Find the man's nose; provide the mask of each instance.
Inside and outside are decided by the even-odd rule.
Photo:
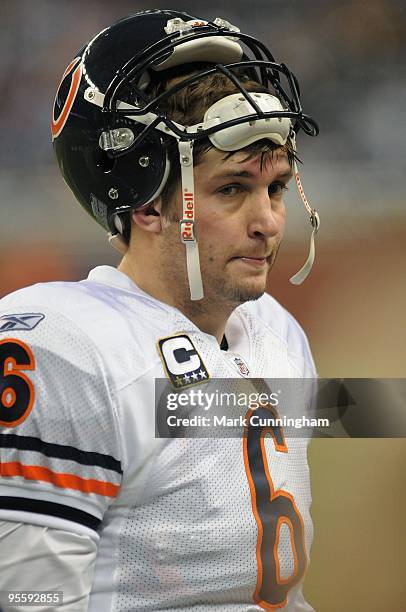
[[[257,237],[262,236],[267,238],[277,235],[282,229],[284,222],[284,207],[282,201],[278,206],[277,210],[273,209],[271,199],[268,194],[268,190],[254,195],[250,203],[249,212],[248,234],[252,237]]]

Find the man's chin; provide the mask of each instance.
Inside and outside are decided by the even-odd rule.
[[[261,291],[263,292],[251,293],[241,294],[239,297],[238,304],[242,304],[251,301],[255,301],[262,297],[264,295],[265,291]]]
[[[237,304],[241,304],[249,301],[253,301],[257,300],[264,295],[266,288],[266,282],[259,282],[257,283],[243,283],[237,284],[232,287],[227,287],[225,292],[225,296],[231,301]]]

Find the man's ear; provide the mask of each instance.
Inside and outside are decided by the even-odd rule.
[[[160,233],[162,230],[161,204],[161,198],[158,197],[147,205],[146,206],[132,212],[132,219],[133,223],[145,231],[155,233]]]

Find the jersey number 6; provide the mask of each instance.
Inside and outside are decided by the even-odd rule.
[[[31,381],[23,372],[23,370],[35,370],[35,360],[31,350],[24,342],[16,339],[5,339],[0,342],[0,426],[7,427],[12,427],[18,425],[27,418],[33,406],[35,394],[33,385]]]
[[[272,434],[276,450],[287,453],[288,450],[280,427],[270,427],[248,426],[245,431],[243,442],[245,468],[250,487],[253,511],[258,528],[257,555],[258,576],[254,599],[256,603],[270,610],[283,607],[286,603],[289,590],[300,581],[304,574],[307,564],[307,560],[304,543],[304,531],[303,520],[297,508],[292,495],[282,490],[275,491],[268,467],[265,445],[265,434]],[[278,549],[281,528],[284,523],[289,530],[291,546],[294,562],[294,569],[290,576],[284,578],[281,576]],[[258,408],[255,413],[260,418],[268,418],[277,416],[271,406]],[[254,411],[249,410],[246,415],[248,423]]]

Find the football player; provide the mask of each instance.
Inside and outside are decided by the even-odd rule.
[[[118,269],[100,265],[83,281],[39,284],[11,294],[0,301],[0,590],[64,592],[60,610],[103,612],[169,610],[244,612],[262,610],[312,611],[301,593],[312,537],[306,439],[284,439],[281,430],[258,436],[245,427],[243,437],[161,438],[155,437],[155,380],[165,378],[174,392],[188,391],[210,379],[314,378],[315,369],[306,337],[294,318],[264,290],[282,238],[285,220],[284,192],[293,174],[310,217],[312,234],[309,259],[291,281],[298,285],[309,273],[314,257],[314,236],[320,221],[304,196],[296,166],[296,134],[317,135],[317,123],[302,111],[298,81],[286,65],[277,62],[266,46],[221,18],[208,22],[177,11],[152,10],[130,16],[101,31],[76,54],[63,74],[56,94],[51,125],[53,144],[62,175],[79,203],[109,234],[110,242],[124,255]],[[57,603],[47,600],[36,609],[55,610]],[[7,611],[10,604],[4,592],[0,604]]]

